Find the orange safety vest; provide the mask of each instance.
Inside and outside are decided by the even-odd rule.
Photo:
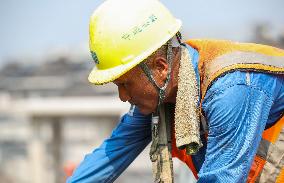
[[[217,40],[190,40],[185,42],[197,50],[198,50],[199,54],[198,71],[199,69],[200,78],[201,104],[208,89],[214,82],[219,77],[228,72],[235,70],[250,71],[280,74],[284,74],[284,50],[269,46],[249,43],[237,43],[229,41]],[[271,127],[263,132],[261,141],[258,150],[251,167],[248,177],[247,182],[252,183],[257,181],[264,182],[271,182],[284,183],[284,170],[283,166],[284,148],[280,146],[281,138],[283,142],[284,136],[284,117],[279,120]],[[178,158],[189,166],[196,178],[198,178],[196,169],[190,156],[186,154],[185,150],[178,150],[175,143],[175,136],[173,130],[172,139],[172,156]]]

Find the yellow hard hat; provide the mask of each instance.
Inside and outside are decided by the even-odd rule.
[[[174,18],[170,12],[157,0],[107,0],[97,8],[91,17],[89,30],[90,38],[89,44],[91,53],[96,65],[96,66],[91,72],[88,78],[91,83],[96,84],[102,84],[110,82],[118,78],[130,70],[149,56],[174,36],[179,30],[181,26],[181,21]]]

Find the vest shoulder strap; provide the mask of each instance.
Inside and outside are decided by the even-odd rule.
[[[200,59],[199,60],[198,68],[200,73],[201,89],[203,99],[205,95],[207,90],[214,81],[219,77],[223,75],[228,72],[235,70],[251,71],[273,73],[280,74],[284,74],[284,50],[269,46],[257,44],[247,43],[237,43],[229,41],[209,40],[189,40],[187,43],[193,47],[198,50]]]

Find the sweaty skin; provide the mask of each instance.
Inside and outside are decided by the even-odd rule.
[[[142,114],[148,114],[152,113],[155,109],[157,105],[157,99],[158,95],[156,90],[148,80],[146,77],[138,67],[135,67],[135,68],[131,70],[113,82],[118,86],[119,97],[121,101],[131,103],[132,105],[136,105],[140,110]]]
[[[158,103],[158,91],[148,79],[144,72],[143,72],[139,66],[136,66],[125,74],[120,77],[113,82],[115,84],[118,86],[119,97],[121,101],[130,103],[137,106],[142,114],[147,115],[152,113],[156,110]],[[152,59],[152,56],[150,62],[151,63],[149,67],[151,68],[153,76],[155,80],[159,86],[163,86],[165,82],[167,75],[168,69],[168,65],[165,57],[157,55],[154,55]],[[177,89],[177,79],[180,55],[180,51],[179,48],[175,48],[174,51],[173,64],[172,68],[171,77],[169,84],[166,90],[166,96],[164,102],[169,102],[174,103],[175,101]]]

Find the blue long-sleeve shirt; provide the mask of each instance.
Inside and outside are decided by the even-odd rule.
[[[235,71],[218,78],[208,90],[202,104],[203,109],[209,128],[209,132],[207,141],[197,155],[192,158],[197,168],[199,177],[198,182],[246,182],[247,175],[254,157],[264,129],[277,121],[284,111],[284,76],[252,72],[247,72]],[[123,116],[118,125],[113,131],[111,136],[103,142],[101,146],[86,156],[70,178],[66,181],[69,183],[103,183],[113,182],[129,165],[151,141],[151,123],[150,116],[143,116],[136,107],[135,110]],[[198,52],[194,49],[187,45],[194,67],[199,82],[199,75],[197,67],[198,61]]]

